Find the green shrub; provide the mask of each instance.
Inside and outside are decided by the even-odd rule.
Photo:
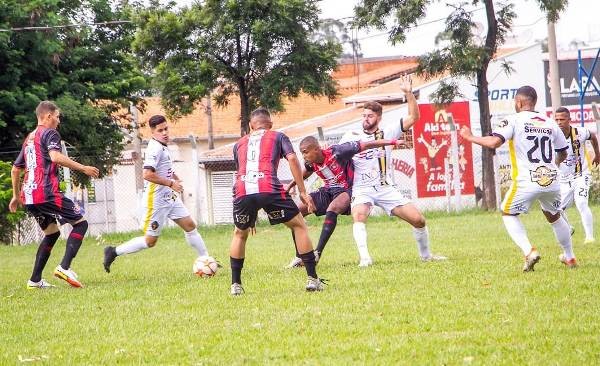
[[[12,235],[18,222],[25,217],[24,211],[20,209],[15,213],[10,213],[8,209],[9,202],[12,198],[12,191],[11,174],[12,164],[6,162],[0,161],[0,212],[2,213],[0,216],[0,243],[5,244],[12,244]]]
[[[600,167],[596,166],[591,168],[592,177],[592,181],[589,194],[589,200],[590,204],[600,204]]]

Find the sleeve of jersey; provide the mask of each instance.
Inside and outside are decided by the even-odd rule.
[[[47,129],[42,137],[42,141],[41,142],[43,147],[45,147],[48,151],[55,150],[60,151],[62,150],[60,134],[56,130],[52,129]]]
[[[333,153],[337,158],[338,160],[345,161],[351,160],[354,155],[360,151],[360,142],[356,141],[346,142],[341,144],[333,145],[332,147]]]
[[[560,128],[556,127],[554,130],[554,150],[557,152],[563,151],[567,149],[568,148],[568,144],[566,139]]]
[[[25,150],[24,146],[23,146],[18,156],[14,162],[13,165],[19,168],[23,168],[26,166],[24,156],[24,150]]]
[[[290,141],[287,135],[286,135],[282,133],[280,138],[281,138],[282,153],[282,157],[286,157],[290,154],[295,153],[293,146]]]
[[[492,131],[491,136],[495,136],[501,138],[501,139],[503,143],[507,140],[509,140],[513,138],[514,132],[514,125],[511,120],[506,119],[502,121],[501,121],[499,126],[495,129]]]
[[[143,165],[143,169],[148,169],[154,171],[156,171],[158,160],[158,156],[159,152],[156,148],[152,148],[150,144],[149,147],[146,151],[144,160]]]

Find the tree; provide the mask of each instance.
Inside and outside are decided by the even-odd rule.
[[[360,50],[360,44],[357,39],[348,34],[349,31],[352,32],[351,23],[346,23],[338,19],[327,18],[320,21],[318,29],[315,35],[316,39],[320,40],[336,42],[341,44],[344,47],[343,52],[340,57],[343,59],[359,58],[363,56],[362,52]]]
[[[163,105],[170,115],[175,116],[191,113],[195,104],[210,91],[216,104],[221,107],[227,105],[233,95],[240,95],[240,127],[242,136],[249,131],[248,123],[251,110],[260,105],[275,111],[283,111],[283,97],[296,98],[302,91],[312,96],[326,95],[331,100],[337,96],[336,84],[329,74],[337,65],[336,60],[341,51],[340,45],[333,40],[313,40],[312,34],[319,28],[317,0],[206,0],[178,10],[169,5],[163,6],[154,1],[150,10],[141,13],[137,21],[139,27],[134,46],[143,63],[155,71],[155,86],[160,91]]]
[[[475,26],[471,12],[466,9],[468,3],[463,3],[453,6],[453,10],[447,18],[444,32],[450,36],[448,45],[423,55],[419,59],[418,73],[430,78],[449,72],[452,76],[476,78],[477,84],[481,131],[483,135],[491,134],[491,119],[489,106],[487,72],[489,64],[497,50],[498,46],[502,44],[515,16],[512,4],[502,4],[497,11],[492,0],[473,0],[469,4],[476,5],[483,2],[488,28],[484,43],[479,45],[473,33]],[[393,25],[389,32],[389,40],[394,43],[405,40],[405,32],[424,16],[426,8],[433,0],[390,0],[384,1],[364,0],[355,8],[358,26],[386,27],[387,14],[393,14]],[[487,148],[482,148],[482,172],[483,208],[496,209],[496,202],[493,157],[494,151]],[[433,97],[438,104],[445,104],[452,102],[456,96],[460,95],[457,84],[451,81],[441,83]],[[505,64],[505,71],[510,71],[509,65]]]
[[[35,107],[42,100],[54,100],[62,110],[60,134],[72,147],[70,154],[83,164],[98,166],[102,173],[107,173],[111,166],[118,161],[122,147],[123,136],[116,113],[131,100],[136,102],[146,85],[145,78],[137,68],[130,46],[136,28],[130,23],[123,23],[76,27],[59,27],[70,24],[110,22],[130,19],[133,9],[127,2],[100,0],[41,1],[33,0],[5,0],[0,3],[0,28],[11,30],[0,32],[0,67],[3,71],[0,75],[0,144],[4,150],[13,153],[0,155],[4,160],[11,160],[18,151],[26,134],[36,127]],[[23,27],[47,27],[44,29],[30,30],[14,29]]]

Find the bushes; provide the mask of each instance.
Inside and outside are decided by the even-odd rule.
[[[25,215],[22,209],[15,213],[9,213],[8,206],[12,196],[12,192],[11,173],[12,165],[6,162],[0,161],[0,212],[2,213],[0,216],[0,243],[5,244],[12,244],[12,236],[17,224]]]
[[[592,182],[590,187],[589,196],[589,200],[590,204],[600,204],[600,169],[599,165],[591,168],[592,178]]]

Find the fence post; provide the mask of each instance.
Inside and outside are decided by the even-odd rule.
[[[199,160],[196,139],[194,135],[190,134],[189,137],[192,149],[191,150],[192,155],[191,158],[194,171],[193,177],[195,190],[194,193],[194,207],[195,205],[194,214],[197,225],[200,221],[200,198],[199,191],[200,183]]]
[[[459,161],[458,140],[456,125],[455,125],[452,114],[448,113],[448,121],[450,126],[450,130],[451,144],[450,151],[452,166],[452,174],[454,190],[454,199],[455,211],[459,211],[462,209],[462,205],[461,198],[462,196]]]
[[[66,185],[66,189],[65,193],[69,198],[73,198],[71,196],[72,189],[71,191],[71,180],[70,169],[66,167],[62,166],[63,172],[63,181],[64,179]],[[68,154],[65,142],[61,140],[61,150],[64,155],[68,157]]]

